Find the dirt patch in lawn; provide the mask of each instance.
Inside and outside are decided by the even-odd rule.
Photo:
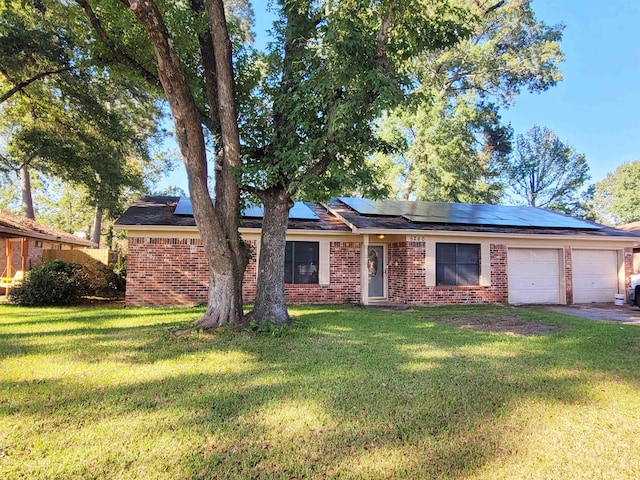
[[[514,335],[533,336],[551,334],[559,331],[567,327],[542,324],[523,319],[517,316],[507,315],[502,316],[491,317],[481,316],[474,316],[447,318],[439,318],[427,317],[426,320],[445,325],[482,332],[504,333]]]
[[[94,297],[83,297],[75,304],[78,306],[89,307],[112,308],[121,308],[125,307],[125,302],[124,298],[116,298]]]

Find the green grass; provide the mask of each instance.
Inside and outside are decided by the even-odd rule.
[[[640,478],[640,327],[602,323],[533,310],[500,306],[431,308],[409,312],[391,312],[339,306],[295,307],[293,327],[281,336],[223,331],[172,338],[170,329],[193,321],[201,311],[196,309],[23,308],[0,304],[0,478],[50,479],[325,478],[614,479]],[[539,324],[561,327],[551,334],[526,336],[506,332],[512,324],[535,326]],[[469,324],[480,324],[486,331],[463,328]]]

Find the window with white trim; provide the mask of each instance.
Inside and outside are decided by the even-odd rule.
[[[436,285],[468,286],[480,284],[480,244],[448,243],[436,243]]]
[[[319,264],[319,242],[311,242],[287,241],[285,249],[285,283],[290,284],[319,284],[318,272]]]

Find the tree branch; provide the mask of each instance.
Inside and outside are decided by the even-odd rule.
[[[138,74],[152,87],[162,90],[162,86],[159,77],[138,62],[119,48],[106,32],[97,16],[89,4],[87,0],[75,0],[84,10],[88,18],[98,37],[103,43],[112,53],[117,61],[131,69]],[[202,107],[198,106],[197,108],[200,115],[201,122],[210,131],[215,135],[216,125]],[[127,9],[130,6],[128,0],[119,0]]]
[[[32,83],[48,76],[57,74],[72,70],[72,67],[68,66],[59,69],[42,72],[30,78],[19,83],[9,90],[4,94],[0,98],[0,105],[7,100],[12,96],[17,93],[21,91]]]
[[[326,124],[327,136],[325,143],[324,153],[320,159],[299,175],[290,183],[289,190],[291,194],[295,193],[304,179],[310,176],[318,176],[323,174],[337,157],[337,153],[334,148],[334,140],[333,125],[337,108],[337,104],[342,92],[335,92],[333,100],[330,104],[331,106],[328,111]]]
[[[502,7],[506,2],[506,0],[500,0],[493,5],[486,8],[480,0],[475,0],[475,3],[478,8],[482,14],[484,16],[485,16],[494,11]]]
[[[391,30],[394,13],[395,12],[393,3],[391,3],[389,9],[381,20],[381,24],[376,39],[377,46],[376,59],[381,64],[383,72],[388,75],[393,77],[394,73],[388,58],[386,48],[390,30]]]
[[[210,27],[207,27],[204,32],[198,33],[198,38],[203,69],[203,74],[205,82],[205,87],[209,109],[208,115],[201,109],[201,115],[204,123],[210,131],[213,137],[213,141],[216,154],[216,169],[222,168],[222,145],[220,121],[218,110],[218,96],[215,51]],[[205,7],[202,0],[191,0],[191,8],[193,12],[199,15],[205,13]]]
[[[327,112],[327,119],[326,123],[327,135],[325,142],[324,153],[320,159],[302,172],[293,179],[288,188],[290,194],[294,195],[300,185],[306,177],[313,176],[319,176],[325,173],[331,164],[337,159],[338,155],[334,145],[335,139],[333,131],[333,126],[338,106],[343,96],[342,90],[338,89],[333,92],[333,97],[329,103],[330,106]],[[394,78],[395,74],[388,58],[386,49],[390,31],[393,26],[393,21],[395,10],[392,2],[388,10],[382,18],[376,38],[377,49],[376,54],[376,59],[379,63],[384,74]],[[379,94],[375,89],[371,89],[365,93],[368,103],[373,103]]]
[[[87,0],[75,0],[84,10],[92,26],[98,37],[102,42],[112,53],[118,62],[130,68],[139,74],[149,84],[155,88],[161,89],[162,87],[158,76],[147,69],[119,48],[111,38],[103,27],[101,22],[89,4]],[[128,2],[122,2],[128,7]]]

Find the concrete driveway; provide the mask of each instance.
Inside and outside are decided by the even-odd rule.
[[[560,306],[550,306],[540,307],[542,309],[559,313],[596,320],[636,325],[640,325],[640,309],[629,305],[617,306],[612,303],[594,303],[587,304]]]

